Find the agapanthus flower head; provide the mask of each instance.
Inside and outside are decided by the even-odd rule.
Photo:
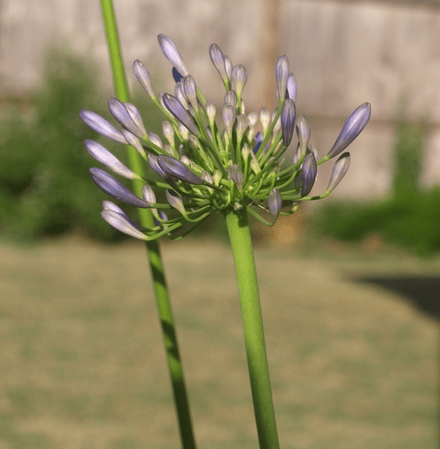
[[[362,104],[350,115],[330,151],[319,159],[318,153],[311,143],[311,130],[306,118],[296,115],[297,84],[286,55],[281,56],[274,67],[278,106],[272,114],[266,107],[246,114],[243,94],[248,75],[246,68],[240,64],[234,65],[216,43],[209,46],[209,56],[222,81],[225,91],[220,115],[211,101],[205,99],[185,65],[176,45],[168,36],[160,33],[158,40],[163,53],[171,63],[175,87],[173,93],[154,93],[149,72],[140,61],[134,61],[133,72],[141,85],[164,115],[163,138],[145,129],[140,113],[134,105],[110,98],[109,105],[110,112],[122,128],[118,129],[106,119],[91,111],[82,110],[79,115],[87,125],[109,139],[133,146],[146,161],[147,175],[141,177],[126,167],[102,145],[91,140],[84,141],[87,149],[94,158],[117,175],[143,182],[142,197],[137,196],[112,176],[100,168],[91,168],[90,173],[93,180],[104,192],[124,203],[140,208],[149,208],[153,213],[154,225],[146,230],[133,221],[114,203],[104,202],[102,215],[106,221],[119,230],[139,239],[150,240],[166,235],[171,238],[180,238],[216,211],[225,212],[243,209],[268,226],[272,226],[279,216],[292,214],[301,202],[323,198],[332,192],[347,172],[350,158],[348,153],[343,153],[334,165],[327,190],[320,195],[309,196],[317,177],[319,165],[342,152],[351,144],[367,124],[371,111],[369,103]],[[159,189],[167,200],[163,205],[155,201]]]

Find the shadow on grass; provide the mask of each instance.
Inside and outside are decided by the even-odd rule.
[[[364,276],[352,278],[352,281],[360,283],[372,284],[398,294],[409,301],[416,309],[438,322],[440,321],[440,276],[412,275],[396,275],[382,276],[378,275],[376,276]]]

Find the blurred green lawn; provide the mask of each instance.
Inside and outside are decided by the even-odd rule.
[[[179,443],[161,338],[143,245],[133,243],[116,246],[104,246],[72,238],[26,248],[0,243],[0,449],[178,449]],[[284,449],[429,449],[437,447],[438,369],[438,322],[416,310],[406,299],[375,286],[353,282],[349,278],[362,273],[440,272],[440,261],[420,262],[395,256],[363,259],[354,256],[345,259],[306,257],[290,252],[261,249],[256,252],[269,358],[281,444]],[[190,241],[162,246],[165,259],[199,447],[209,449],[257,449],[232,257],[225,245],[208,241]]]

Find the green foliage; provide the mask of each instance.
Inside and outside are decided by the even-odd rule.
[[[314,217],[314,224],[321,233],[345,241],[356,242],[372,234],[380,235],[387,242],[396,244],[420,256],[430,256],[440,250],[440,186],[428,191],[402,197],[391,197],[382,201],[363,203],[351,201],[337,202],[330,202],[322,206],[316,213]]]
[[[89,167],[96,164],[84,148],[82,141],[87,138],[98,139],[97,134],[89,129],[79,118],[78,113],[81,108],[91,109],[110,119],[106,106],[109,95],[101,90],[98,68],[74,55],[51,49],[45,60],[43,83],[32,97],[31,106],[25,112],[10,108],[0,116],[0,210],[0,229],[2,234],[21,239],[32,239],[75,231],[100,240],[121,239],[121,234],[108,225],[100,216],[101,201],[109,198],[93,184],[88,174]],[[115,154],[124,159],[124,148],[117,144]],[[107,140],[103,144],[113,151],[112,143]],[[152,115],[147,112],[146,119]],[[158,118],[152,117],[156,124]]]
[[[357,242],[372,234],[379,235],[387,242],[396,244],[421,256],[428,256],[432,255],[440,250],[440,186],[424,191],[420,190],[419,185],[426,140],[426,127],[422,125],[409,124],[404,121],[402,114],[396,129],[396,136],[394,150],[393,194],[386,199],[366,202],[352,201],[335,201],[324,204],[318,209],[313,219],[318,232],[344,241]]]
[[[402,101],[398,115],[398,119],[394,149],[393,153],[394,155],[393,192],[395,196],[401,197],[412,194],[419,191],[419,182],[423,166],[424,153],[426,141],[426,125],[424,122],[418,123],[411,123],[405,119],[405,103]]]

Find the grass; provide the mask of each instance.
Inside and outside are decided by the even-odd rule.
[[[67,239],[24,248],[0,243],[0,449],[168,449],[180,447],[177,432],[161,338],[142,245],[103,246],[76,239]],[[438,322],[417,310],[406,298],[371,284],[356,281],[357,275],[380,273],[439,273],[440,260],[421,262],[396,255],[375,257],[350,254],[338,258],[327,252],[326,258],[260,248],[257,255],[268,350],[281,445],[286,449],[429,449],[437,447],[438,347]],[[257,447],[232,259],[227,247],[217,243],[188,241],[163,246],[199,447],[210,449],[253,449]]]

